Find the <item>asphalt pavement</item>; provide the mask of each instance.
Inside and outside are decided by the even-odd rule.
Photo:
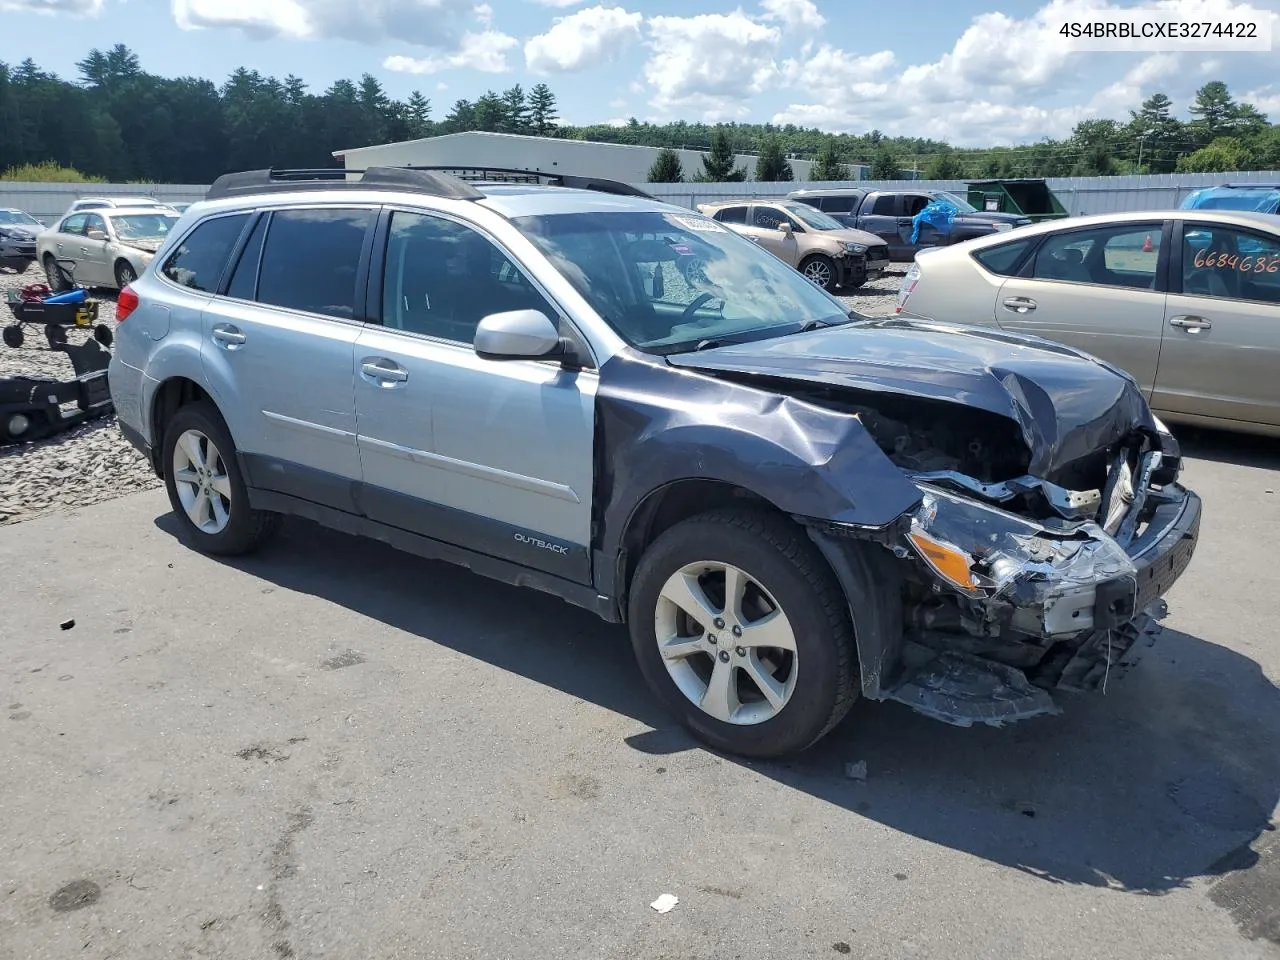
[[[790,764],[748,763],[710,753],[682,734],[643,688],[623,631],[555,600],[297,522],[262,556],[229,563],[201,556],[179,543],[163,492],[149,491],[0,528],[0,707],[0,959],[9,960],[508,958],[727,960],[734,958],[1280,958],[1280,637],[1274,616],[1280,595],[1280,444],[1205,434],[1185,440],[1193,456],[1185,477],[1206,499],[1202,541],[1189,571],[1172,592],[1166,631],[1136,669],[1100,694],[1067,702],[1065,715],[1000,729],[947,727],[895,705],[863,703],[817,748]],[[648,906],[663,893],[679,898],[667,914]],[[865,783],[844,774],[864,760]]]

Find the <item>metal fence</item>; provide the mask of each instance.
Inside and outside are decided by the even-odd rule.
[[[1229,182],[1259,182],[1280,183],[1280,172],[1257,171],[1210,174],[1179,174],[1078,178],[1051,178],[1046,181],[1071,215],[1175,208],[1190,192],[1200,187]],[[75,199],[88,196],[143,195],[170,202],[193,202],[204,198],[206,185],[171,185],[27,183],[0,181],[0,207],[16,207],[49,222],[61,216]],[[699,203],[734,197],[777,197],[795,189],[859,188],[864,189],[946,189],[965,195],[968,183],[960,180],[938,181],[906,180],[884,181],[862,181],[838,182],[797,181],[789,183],[757,182],[717,183],[637,184],[640,188],[669,202],[692,208]]]
[[[76,183],[39,183],[0,181],[0,207],[18,208],[50,224],[62,216],[75,200],[95,196],[143,196],[166,202],[194,202],[203,199],[208,189],[205,185]]]

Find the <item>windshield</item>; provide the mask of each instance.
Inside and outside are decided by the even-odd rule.
[[[651,353],[671,354],[711,343],[740,342],[797,332],[813,323],[835,323],[849,320],[849,310],[772,254],[703,215],[651,211],[598,212],[518,217],[512,222],[537,245],[593,308],[630,344]]]
[[[962,213],[969,213],[978,212],[976,208],[965,199],[954,193],[946,191],[940,191],[931,195],[937,200],[942,200],[954,206]]]
[[[138,241],[163,240],[179,217],[164,213],[136,213],[124,215],[115,215],[110,218],[119,239],[126,241]]]
[[[845,225],[819,210],[806,204],[801,203],[785,204],[784,209],[808,226],[821,231],[847,229]]]
[[[37,220],[24,212],[16,210],[0,210],[0,226],[14,226],[18,225],[42,227],[42,224]]]

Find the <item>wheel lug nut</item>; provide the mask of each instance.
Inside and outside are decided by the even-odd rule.
[[[717,629],[723,629],[725,625],[725,621],[721,618],[717,618],[714,620],[714,624]]]
[[[723,662],[729,662],[730,656],[728,652],[722,649],[719,654],[719,659]]]
[[[744,648],[740,646],[737,646],[735,651],[738,657],[746,657],[746,652]]]
[[[732,632],[735,637],[740,637],[742,634],[742,629],[740,625],[736,625],[732,627]]]
[[[712,634],[708,634],[707,638],[710,643],[714,645],[718,643],[718,640],[716,636]]]

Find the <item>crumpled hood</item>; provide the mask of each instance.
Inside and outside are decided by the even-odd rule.
[[[980,409],[1009,418],[1018,424],[1031,455],[1030,473],[1043,477],[1140,429],[1156,434],[1156,422],[1136,382],[1117,368],[1060,344],[983,327],[969,327],[903,318],[884,318],[743,344],[730,345],[666,358],[674,365],[711,372],[720,371],[786,379],[875,393],[888,393],[949,402]]]
[[[0,224],[0,231],[12,238],[27,241],[34,240],[42,228],[15,224],[10,225]]]
[[[150,253],[155,253],[159,248],[163,244],[164,240],[119,240],[122,246],[130,247]]]

